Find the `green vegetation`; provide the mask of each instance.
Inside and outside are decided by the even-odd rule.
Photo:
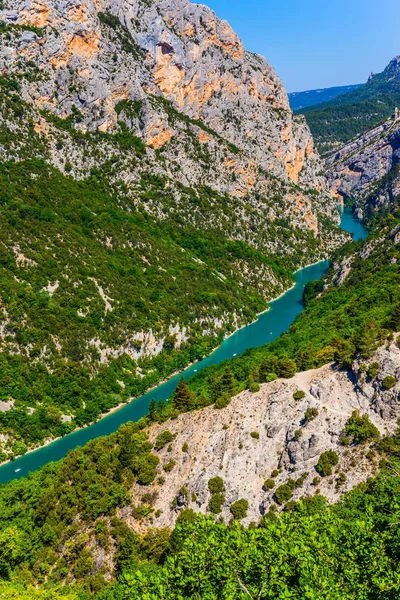
[[[248,501],[245,499],[239,499],[230,506],[230,510],[233,516],[233,519],[238,520],[240,520],[246,518],[247,514],[248,506]]]
[[[274,496],[275,500],[280,506],[292,498],[293,492],[293,488],[287,483],[279,486],[276,490]]]
[[[166,430],[165,430],[157,436],[155,444],[155,449],[159,450],[163,448],[169,443],[173,440],[173,435],[170,431]]]
[[[352,442],[356,444],[360,444],[377,439],[380,435],[379,431],[375,425],[370,420],[367,414],[361,415],[356,411],[354,411],[346,423],[343,433],[345,437],[351,438]]]
[[[392,376],[387,376],[383,379],[382,384],[382,386],[384,390],[389,390],[396,386],[397,382],[398,382],[396,378]]]
[[[319,458],[316,468],[317,472],[323,477],[330,476],[332,473],[332,467],[338,464],[339,460],[338,454],[334,450],[329,450],[322,453]]]
[[[221,477],[217,476],[213,478],[211,478],[208,482],[208,487],[211,493],[211,494],[215,494],[222,493],[224,490],[224,485],[223,480]]]
[[[268,479],[264,482],[263,487],[263,489],[266,491],[272,490],[275,486],[276,485],[274,479]]]
[[[250,436],[253,438],[258,440],[260,436],[259,433],[260,432],[252,432],[251,431]]]
[[[391,116],[394,112],[395,107],[400,106],[400,73],[395,61],[392,61],[382,73],[374,75],[367,83],[344,95],[339,96],[328,102],[300,110],[305,116],[315,139],[321,151],[328,150],[338,142],[346,142],[363,132],[379,124]]]
[[[291,500],[294,489],[303,486],[307,473],[278,487],[275,492],[275,501],[286,509],[280,514],[271,510],[248,530],[238,525],[237,521],[246,517],[249,503],[243,498],[230,506],[233,520],[229,526],[210,518],[196,515],[193,510],[183,510],[174,530],[148,528],[142,537],[134,532],[115,515],[123,507],[132,506],[132,518],[139,520],[151,516],[155,489],[148,485],[139,506],[133,506],[129,490],[135,481],[140,482],[140,472],[146,463],[152,470],[155,457],[145,433],[138,424],[127,424],[111,436],[92,441],[83,448],[71,452],[62,462],[48,465],[28,478],[14,481],[0,488],[0,591],[4,598],[56,600],[131,600],[158,597],[158,590],[163,589],[165,599],[193,597],[194,592],[212,598],[217,593],[224,597],[245,599],[237,587],[237,576],[252,594],[264,589],[262,598],[290,598],[285,590],[291,591],[293,598],[303,597],[307,589],[312,589],[315,598],[359,600],[360,597],[393,600],[400,592],[398,538],[400,479],[397,474],[400,443],[397,435],[383,439],[377,446],[385,472],[346,494],[339,504],[330,507],[319,495],[295,502]],[[213,515],[219,515],[225,501],[222,478],[216,477],[209,480],[209,489],[213,493],[208,508]],[[93,552],[97,545],[110,554],[115,582],[107,585],[104,568],[95,564]],[[347,479],[341,471],[336,478],[336,487],[341,487]],[[299,551],[307,556],[307,566],[299,558]],[[183,487],[180,492],[189,498],[189,490]],[[274,577],[270,573],[269,565],[274,565]],[[371,573],[370,564],[375,565],[373,578]],[[326,561],[327,546],[330,560]]]
[[[296,390],[298,391],[294,392],[293,397],[296,400],[300,400],[304,398],[306,394],[305,393],[303,390]]]

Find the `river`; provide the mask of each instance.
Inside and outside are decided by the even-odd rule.
[[[295,285],[280,297],[270,303],[270,310],[260,315],[257,321],[239,330],[226,340],[209,356],[185,370],[183,374],[186,379],[210,365],[219,363],[242,353],[249,348],[263,345],[276,339],[289,328],[298,314],[303,310],[302,297],[305,284],[309,281],[319,279],[327,272],[329,261],[322,261],[298,271],[295,276]],[[62,458],[71,450],[86,443],[96,437],[107,435],[115,431],[126,421],[136,421],[147,413],[149,404],[152,398],[165,400],[172,395],[182,374],[173,377],[163,384],[129,403],[119,410],[105,417],[92,425],[81,429],[0,467],[0,483],[5,483],[13,479],[22,477],[48,463]],[[352,234],[354,241],[365,238],[367,233],[362,224],[354,219],[349,209],[343,209],[341,223],[342,229]]]

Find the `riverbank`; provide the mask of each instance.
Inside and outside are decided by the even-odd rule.
[[[157,401],[171,397],[182,375],[187,379],[211,365],[219,364],[240,354],[250,348],[259,347],[275,340],[291,326],[297,316],[304,308],[302,301],[303,290],[307,282],[319,279],[326,273],[329,265],[329,261],[322,261],[296,271],[294,285],[269,303],[267,310],[260,314],[254,322],[237,330],[229,336],[209,355],[201,361],[192,364],[151,389],[141,396],[116,407],[94,423],[55,440],[51,440],[47,445],[33,449],[11,462],[7,462],[0,466],[0,484],[24,476],[48,463],[61,459],[71,450],[86,443],[92,439],[113,433],[124,423],[138,420],[147,414],[149,405],[153,398]],[[357,223],[365,237],[366,233],[361,224]]]
[[[132,396],[128,399],[111,408],[106,412],[100,414],[96,420],[81,427],[77,427],[65,436],[60,436],[46,439],[44,443],[38,446],[29,448],[25,453],[14,459],[9,459],[0,463],[0,468],[9,465],[13,465],[28,455],[36,452],[79,432],[92,427],[105,419],[126,408],[133,403],[140,401],[143,398],[169,382],[175,378],[179,378],[192,369],[194,371],[189,377],[199,370],[193,367],[201,365],[203,361],[211,357],[224,344],[240,332],[257,323],[262,316],[270,312],[272,304],[282,298],[296,286],[296,280],[293,285],[285,290],[278,296],[268,301],[268,305],[265,310],[257,314],[256,319],[236,329],[228,335],[226,334],[222,342],[214,347],[209,354],[198,360],[190,362],[182,369],[176,370],[156,384],[147,389],[144,393],[139,396]],[[319,261],[302,267],[293,273],[294,277],[304,269],[320,264],[323,261]]]

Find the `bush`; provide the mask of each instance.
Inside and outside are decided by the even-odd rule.
[[[367,371],[367,375],[368,375],[370,379],[374,379],[377,375],[379,373],[380,367],[378,363],[376,362],[369,364]]]
[[[260,389],[260,384],[256,382],[254,382],[250,384],[249,388],[250,392],[255,393],[259,391]]]
[[[231,400],[231,398],[227,393],[223,394],[216,400],[215,404],[215,408],[218,409],[222,409],[228,406]]]
[[[216,493],[211,496],[208,506],[209,511],[214,514],[219,514],[222,510],[222,505],[224,504],[225,500],[225,496],[221,493]]]
[[[313,420],[317,417],[319,413],[317,408],[307,408],[305,413],[304,418],[305,422],[307,423]]]
[[[385,391],[389,390],[396,386],[397,382],[397,380],[395,377],[391,376],[387,376],[383,379],[382,384],[382,386]]]
[[[316,466],[316,471],[323,477],[330,476],[332,473],[332,467],[338,464],[339,460],[338,454],[332,450],[328,450],[320,455],[319,460]]]
[[[298,401],[299,400],[303,399],[306,395],[304,391],[302,390],[298,390],[293,394],[293,398]]]
[[[218,476],[211,478],[208,482],[208,487],[211,493],[211,494],[215,494],[222,493],[224,489],[224,483],[222,478]]]
[[[188,452],[188,444],[185,442],[182,446],[182,452],[186,452],[184,453]]]
[[[163,468],[165,472],[171,472],[174,467],[176,463],[176,461],[175,460],[171,460],[163,466]]]
[[[292,498],[293,493],[292,492],[292,487],[287,484],[283,484],[277,488],[274,495],[274,498],[279,505],[283,504]]]
[[[230,506],[230,510],[232,514],[234,519],[239,520],[245,518],[246,518],[247,514],[248,506],[248,501],[244,499],[239,499]]]
[[[345,437],[340,441],[346,440],[346,436],[350,436],[355,444],[365,443],[370,440],[379,438],[380,434],[377,428],[370,420],[366,414],[361,416],[359,415],[357,411],[353,411],[351,416],[346,423],[344,429]]]
[[[156,450],[160,450],[165,447],[165,445],[170,443],[173,439],[173,435],[170,431],[166,430],[158,435],[156,439],[155,446]]]
[[[137,479],[138,483],[144,485],[148,485],[152,483],[157,475],[156,468],[159,462],[159,457],[149,454],[140,457],[135,464],[135,470],[137,475]]]
[[[289,379],[293,377],[296,373],[296,368],[297,370],[296,364],[292,359],[285,357],[281,359],[280,359],[278,364],[278,368],[280,377]]]
[[[294,436],[293,438],[295,442],[299,441],[302,435],[302,431],[303,430],[299,429],[294,432]]]
[[[268,479],[264,482],[263,487],[264,491],[268,491],[273,489],[275,487],[275,483],[274,479]]]
[[[251,431],[250,436],[253,438],[258,440],[259,438],[260,437],[258,432],[252,432]]]
[[[274,478],[278,477],[279,473],[280,472],[276,469],[274,469],[271,474],[271,477]]]

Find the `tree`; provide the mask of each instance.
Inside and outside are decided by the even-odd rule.
[[[148,410],[149,417],[153,422],[156,421],[157,404],[156,403],[155,399],[153,398],[150,403],[149,408],[149,412]]]
[[[178,410],[184,412],[189,410],[193,407],[194,401],[194,395],[187,385],[183,377],[182,377],[179,382],[177,387],[174,393],[173,400],[173,406]]]
[[[396,332],[400,330],[400,303],[399,303],[397,304],[396,304],[393,310],[392,315],[390,322],[391,328]]]
[[[247,514],[248,506],[248,501],[245,499],[239,499],[230,506],[230,510],[232,514],[234,519],[239,520],[246,518]]]
[[[338,464],[339,460],[338,454],[332,450],[328,450],[320,455],[316,468],[317,472],[323,477],[332,475],[332,467]]]
[[[287,357],[284,357],[279,360],[278,370],[279,372],[279,376],[283,378],[292,378],[296,373],[296,371],[297,367],[295,362],[291,359]]]
[[[344,429],[344,434],[353,438],[353,442],[356,444],[360,444],[370,440],[379,438],[380,433],[376,426],[372,423],[366,414],[360,416],[357,411],[353,411],[351,416],[346,423]]]
[[[230,394],[229,395],[230,397],[233,396],[235,389],[235,381],[232,372],[230,368],[226,368],[221,378],[220,383],[220,389],[222,393]]]

